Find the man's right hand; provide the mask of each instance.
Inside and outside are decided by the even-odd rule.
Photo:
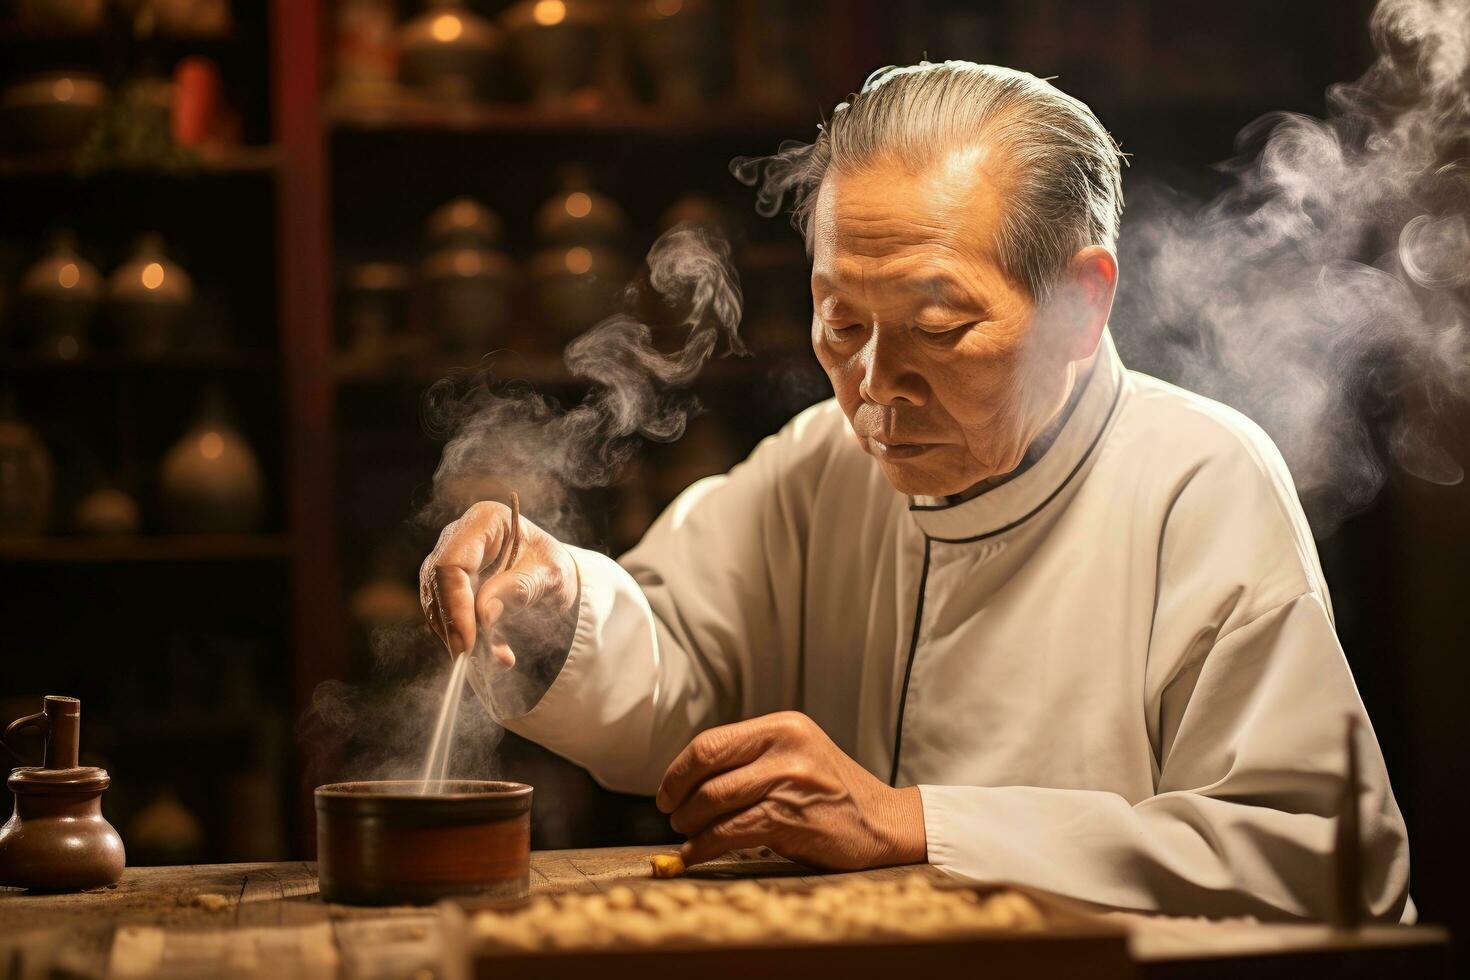
[[[434,632],[444,640],[452,657],[473,649],[478,639],[486,643],[494,659],[508,667],[515,664],[515,647],[567,653],[573,640],[577,621],[578,571],[567,547],[522,516],[519,521],[520,548],[513,566],[496,572],[510,546],[511,508],[497,502],[484,501],[471,506],[462,517],[446,527],[420,569],[420,601]]]

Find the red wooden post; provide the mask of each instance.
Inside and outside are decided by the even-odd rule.
[[[281,314],[280,333],[286,390],[287,501],[289,530],[293,543],[293,717],[300,718],[320,680],[345,675],[347,657],[341,618],[331,477],[333,468],[332,283],[327,155],[321,108],[327,49],[325,30],[326,12],[319,0],[272,0],[273,125],[283,158],[278,191],[278,278]],[[314,853],[314,819],[310,786],[298,786],[298,847],[307,854]]]

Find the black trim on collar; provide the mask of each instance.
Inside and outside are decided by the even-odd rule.
[[[1048,444],[1046,451],[1050,450],[1082,400],[1094,377],[1099,372],[1095,369],[1088,372],[1081,385],[1070,395],[1064,408],[1062,416],[1054,431],[1051,444]],[[938,504],[917,504],[910,502],[908,510],[913,511],[936,512],[958,507],[991,491],[987,490],[978,495],[957,502]],[[1019,471],[1014,473],[1014,478],[1018,478],[1028,469],[1045,458],[1045,452]],[[1011,481],[1007,480],[989,489],[998,489]]]
[[[994,530],[963,538],[943,538],[926,534],[926,539],[948,544],[972,543],[1007,532],[1030,520],[1050,504],[1072,481],[1095,452],[1111,422],[1123,390],[1123,385],[1120,384],[1101,427],[1091,443],[1078,462],[1063,480],[1048,496],[1029,512],[1012,522]],[[918,508],[913,507],[909,509],[942,509],[946,508]]]

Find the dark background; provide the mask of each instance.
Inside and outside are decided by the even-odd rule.
[[[1160,183],[1208,196],[1226,182],[1214,163],[1234,154],[1236,133],[1267,110],[1322,114],[1325,86],[1358,77],[1371,62],[1367,0],[1207,3],[1149,0],[926,2],[631,4],[566,3],[557,45],[539,50],[540,71],[566,74],[576,92],[554,104],[536,97],[505,2],[468,3],[500,36],[488,57],[446,43],[428,69],[442,78],[456,56],[493,69],[484,97],[471,100],[393,86],[395,46],[420,5],[372,0],[240,2],[222,31],[180,29],[115,9],[104,24],[60,31],[0,2],[0,86],[63,67],[94,71],[117,91],[138,76],[169,77],[186,57],[213,62],[230,112],[196,149],[92,140],[68,151],[38,152],[10,116],[0,126],[0,386],[29,430],[0,427],[1,513],[36,491],[28,431],[45,443],[54,471],[45,526],[0,531],[5,630],[0,635],[0,702],[9,718],[33,711],[48,691],[84,698],[84,749],[114,774],[106,805],[136,861],[265,859],[311,853],[310,785],[351,768],[360,744],[308,712],[318,682],[345,677],[369,701],[422,674],[434,647],[412,631],[414,572],[436,529],[409,519],[426,498],[439,447],[420,417],[425,387],[494,348],[497,381],[520,378],[563,400],[579,393],[555,356],[567,338],[541,316],[534,258],[547,244],[536,211],[565,188],[564,164],[576,164],[625,215],[606,245],[635,263],[660,229],[667,208],[691,192],[732,237],[745,283],[755,358],[715,365],[697,387],[708,410],[681,444],[649,450],[618,486],[584,498],[581,541],[616,550],[689,478],[722,469],[825,389],[804,342],[809,307],[799,246],[784,219],[757,219],[750,192],[727,175],[732,156],[769,153],[785,138],[811,139],[817,120],[879,65],[953,57],[1007,64],[1049,77],[1090,104],[1131,155],[1126,188]],[[1425,919],[1463,925],[1466,699],[1470,686],[1463,588],[1470,520],[1465,487],[1436,487],[1394,475],[1375,505],[1320,542],[1346,647],[1412,833],[1414,894]],[[50,307],[31,305],[20,282],[58,228],[75,230],[81,253],[105,277],[125,260],[138,233],[156,229],[196,286],[167,352],[142,358],[118,343],[111,305],[99,298],[84,348],[59,354],[36,339]],[[463,194],[495,211],[504,227],[492,247],[515,267],[500,289],[512,312],[470,349],[447,350],[423,268],[429,212]],[[179,520],[158,461],[186,431],[212,389],[228,403],[230,424],[248,441],[264,481],[263,517],[245,530],[203,532]],[[669,836],[646,802],[607,795],[571,766],[508,737],[499,770],[538,784],[536,846],[594,845]],[[79,534],[75,508],[98,486],[120,487],[141,506],[141,526],[131,536]],[[697,66],[703,93],[689,105],[659,101],[673,64]],[[1463,462],[1470,439],[1462,413],[1441,434]],[[385,659],[370,652],[373,625],[404,638]],[[417,742],[416,718],[379,736]]]

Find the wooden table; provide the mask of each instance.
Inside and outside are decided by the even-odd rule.
[[[424,980],[442,977],[440,913],[432,907],[359,908],[321,903],[313,864],[303,862],[129,869],[116,887],[71,895],[35,895],[0,888],[0,979],[19,980],[40,977],[171,977],[368,978],[403,977]],[[1131,932],[1131,946],[1141,977],[1240,975],[1244,969],[1253,977],[1316,975],[1303,956],[1329,956],[1337,975],[1449,976],[1448,938],[1440,928],[1379,927],[1346,939],[1314,926],[1270,926],[1113,916]],[[531,890],[537,894],[602,889],[623,879],[647,877],[649,847],[539,852],[532,855]],[[816,879],[787,874],[773,881],[797,886]],[[890,869],[863,874],[879,876],[903,872]],[[757,876],[782,869],[753,867]]]

